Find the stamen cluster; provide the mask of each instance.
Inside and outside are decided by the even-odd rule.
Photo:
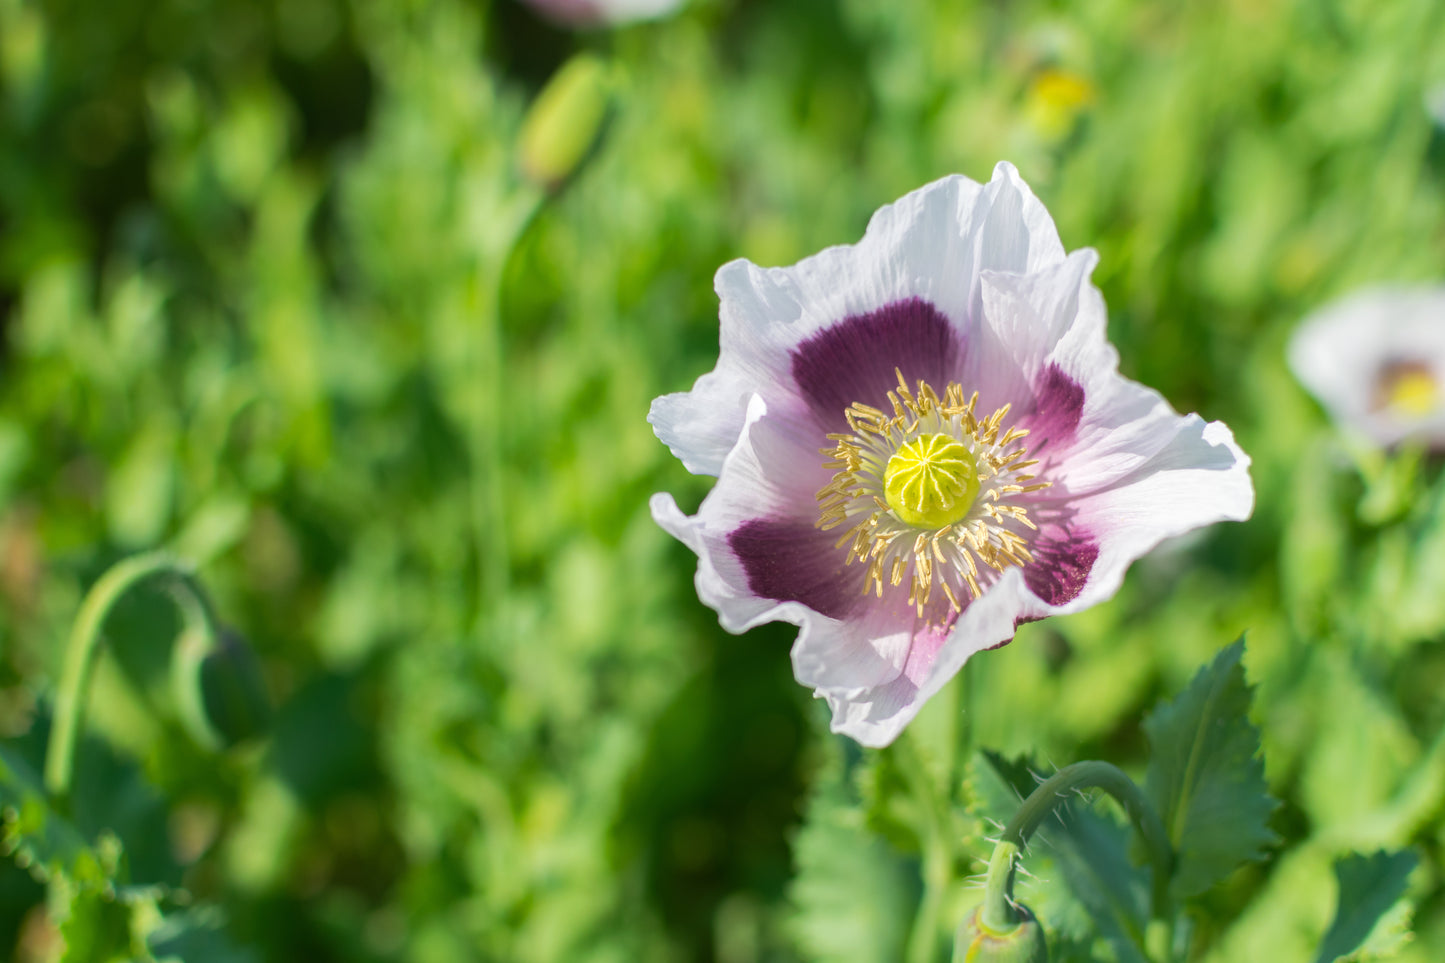
[[[1050,486],[1024,470],[1038,463],[1019,442],[1028,434],[1027,429],[1003,426],[1011,408],[1007,404],[982,420],[976,416],[978,392],[965,399],[961,384],[949,383],[941,396],[921,379],[911,391],[901,371],[895,369],[899,384],[886,396],[893,413],[856,402],[844,413],[852,433],[828,434],[835,446],[819,450],[830,459],[823,464],[837,473],[816,495],[821,509],[817,527],[827,531],[847,524],[848,528],[835,547],[848,546],[846,564],[867,563],[863,592],[874,590],[881,599],[885,582],[898,587],[911,574],[908,600],[922,618],[937,586],[955,613],[963,611],[959,595],[980,596],[980,565],[998,572],[1033,561],[1025,535],[1037,528],[1015,498]],[[964,446],[976,462],[978,492],[967,512],[955,521],[935,527],[910,523],[889,505],[885,489],[886,466],[900,449],[927,434],[946,435]]]

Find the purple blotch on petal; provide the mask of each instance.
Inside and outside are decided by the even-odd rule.
[[[791,352],[791,369],[796,384],[818,423],[828,431],[837,430],[846,424],[842,413],[855,402],[886,408],[886,394],[898,385],[895,369],[900,370],[911,386],[921,378],[941,393],[949,381],[957,379],[965,357],[965,346],[951,322],[931,302],[914,297],[897,301],[870,312],[847,317],[798,344]]]
[[[1099,552],[1098,545],[1088,533],[1077,529],[1057,530],[1041,535],[1030,547],[1034,559],[1023,570],[1025,582],[1030,590],[1043,601],[1052,606],[1062,605],[1077,597],[1086,583]]]
[[[771,519],[753,519],[745,522],[728,535],[728,543],[744,567],[750,591],[761,598],[799,602],[827,617],[842,619],[860,602],[862,568],[844,572],[844,551],[834,548],[835,537],[805,522]]]
[[[1031,451],[1036,453],[1048,447],[1063,445],[1072,440],[1079,424],[1084,406],[1085,394],[1083,387],[1056,364],[1050,363],[1040,374],[1034,385],[1035,399],[1035,411],[1024,423],[1031,433],[1027,444]]]

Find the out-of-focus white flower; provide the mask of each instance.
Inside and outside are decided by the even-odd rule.
[[[1417,287],[1368,288],[1316,311],[1300,325],[1289,343],[1288,360],[1295,375],[1338,422],[1386,446],[1414,437],[1436,447],[1445,447],[1445,286]]]
[[[691,471],[719,477],[695,516],[685,516],[667,493],[652,498],[655,520],[699,555],[696,589],[730,632],[781,619],[802,626],[792,652],[795,676],[831,703],[834,728],[870,746],[886,745],[973,653],[1010,642],[1019,623],[1086,608],[1115,594],[1130,563],[1164,539],[1219,520],[1247,518],[1253,506],[1248,462],[1225,425],[1175,413],[1160,395],[1119,375],[1117,354],[1105,339],[1105,304],[1088,279],[1097,259],[1090,249],[1066,255],[1049,215],[1009,164],[999,164],[987,186],[958,175],[937,181],[876,212],[859,244],[830,248],[789,268],[763,269],[741,259],[722,266],[715,280],[722,305],[719,364],[688,392],[657,398],[648,417],[659,436]]]
[[[681,7],[685,0],[525,0],[525,2],[551,20],[561,25],[575,27],[589,27],[620,24],[661,18]]]

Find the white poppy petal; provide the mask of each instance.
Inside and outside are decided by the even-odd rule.
[[[1076,558],[1081,551],[1096,551],[1085,580],[1073,597],[1054,607],[1055,612],[1078,611],[1115,595],[1130,564],[1169,538],[1222,521],[1243,521],[1253,513],[1254,493],[1248,470],[1251,460],[1237,445],[1229,429],[1221,422],[1206,423],[1196,415],[1175,416],[1170,438],[1152,456],[1104,489],[1068,501],[1060,523],[1071,543],[1068,549]]]
[[[1015,167],[1007,162],[999,162],[985,191],[988,212],[979,236],[978,271],[989,270],[1029,273],[1041,270],[1064,259],[1065,252],[1052,217],[1019,175]]]
[[[747,399],[757,393],[776,411],[791,407],[798,393],[792,376],[798,346],[843,323],[915,298],[932,306],[944,326],[963,331],[969,323],[971,299],[976,296],[977,273],[972,268],[981,220],[978,204],[984,188],[966,178],[955,176],[932,183],[877,211],[858,245],[831,247],[788,268],[763,268],[741,259],[724,264],[715,275],[715,286],[720,302],[721,330],[719,360],[714,371],[700,377],[690,392],[662,396],[654,402],[649,419],[659,437],[693,473],[717,475],[742,426]],[[892,365],[886,368],[884,390],[892,384]],[[915,367],[903,356],[890,364]],[[909,377],[927,377],[923,371]]]

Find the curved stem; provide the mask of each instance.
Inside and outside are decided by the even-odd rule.
[[[985,892],[979,919],[984,926],[996,932],[1010,932],[1021,922],[1012,895],[1016,861],[1021,848],[1017,844],[1002,841],[995,846],[986,875]]]
[[[1005,828],[990,865],[985,897],[984,922],[1008,928],[1014,923],[1011,896],[1014,855],[1025,847],[1029,838],[1067,795],[1076,790],[1102,789],[1119,802],[1145,842],[1153,872],[1152,915],[1156,918],[1167,918],[1168,887],[1173,865],[1173,853],[1162,822],[1137,785],[1119,768],[1103,761],[1089,761],[1072,764],[1060,770],[1033,791]],[[1007,850],[1006,859],[999,852]]]
[[[169,553],[158,551],[134,556],[115,564],[94,585],[84,599],[68,640],[45,759],[44,782],[47,790],[56,801],[65,800],[71,788],[76,744],[91,674],[105,623],[115,605],[131,588],[152,577],[167,576],[174,577],[180,590],[176,600],[187,630],[200,631],[214,641],[216,620],[208,598],[195,579],[189,566]]]

